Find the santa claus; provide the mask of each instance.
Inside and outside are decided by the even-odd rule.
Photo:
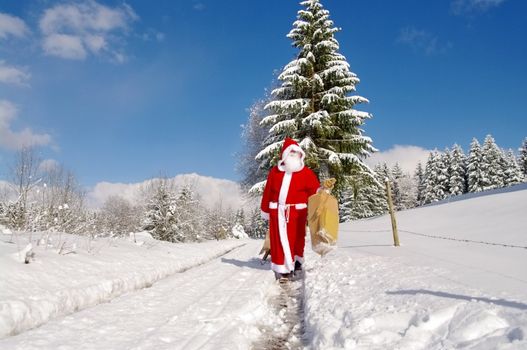
[[[300,270],[303,262],[306,228],[308,198],[317,192],[320,186],[319,181],[315,173],[304,165],[305,154],[297,142],[290,138],[286,138],[282,148],[278,165],[270,170],[265,187],[261,204],[262,216],[269,221],[269,228],[271,263],[271,268],[279,278],[286,279],[292,276],[293,272]]]

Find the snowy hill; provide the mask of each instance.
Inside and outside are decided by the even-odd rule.
[[[341,347],[367,349],[451,349],[456,348],[499,349],[527,349],[527,190],[487,195],[455,202],[414,209],[396,213],[401,246],[394,248],[389,215],[341,225],[339,241],[339,249],[325,259],[317,259],[306,275],[306,324],[315,348]],[[332,294],[332,299],[322,298],[328,291]]]
[[[393,247],[389,216],[348,223],[341,226],[338,248],[322,259],[307,247],[305,275],[285,288],[276,283],[268,265],[261,265],[256,256],[263,242],[256,240],[235,240],[188,244],[169,244],[141,235],[138,244],[126,239],[115,240],[55,234],[50,244],[33,244],[34,258],[29,264],[22,263],[17,251],[16,240],[8,234],[1,235],[0,248],[0,349],[87,349],[102,348],[123,349],[237,349],[298,348],[304,346],[315,349],[527,349],[527,215],[527,190],[517,190],[399,212],[397,216],[401,246]],[[21,249],[27,244],[28,234],[19,236]],[[59,240],[67,243],[59,255]],[[33,243],[40,238],[40,234],[33,234]]]

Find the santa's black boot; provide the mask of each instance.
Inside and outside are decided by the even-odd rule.
[[[302,265],[299,261],[295,261],[294,275],[297,276],[301,275],[302,271]]]
[[[298,271],[302,271],[302,265],[299,261],[295,261],[295,269],[294,267],[295,272]]]

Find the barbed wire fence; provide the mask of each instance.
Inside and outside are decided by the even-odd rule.
[[[527,250],[527,246],[522,246],[510,244],[491,242],[482,241],[451,237],[436,235],[422,233],[418,232],[399,229],[398,232],[404,232],[410,234],[424,237],[428,238],[448,240],[461,242],[466,243],[472,243],[489,245],[494,246],[499,246],[509,248],[518,248]],[[391,232],[387,229],[385,230],[342,230],[342,232],[347,232],[351,233],[355,232],[360,233],[372,233]]]

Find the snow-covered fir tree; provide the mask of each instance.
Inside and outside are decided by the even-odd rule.
[[[425,166],[424,179],[423,204],[427,204],[439,200],[435,195],[433,188],[435,187],[436,167],[436,152],[431,152],[428,157],[427,162]]]
[[[518,164],[523,174],[526,181],[527,181],[527,138],[525,138],[523,142],[521,147],[518,149],[519,155],[518,160]]]
[[[461,194],[466,193],[466,158],[462,149],[459,145],[455,144],[452,149],[450,156],[449,169],[449,179],[450,195],[456,196]]]
[[[237,210],[234,219],[234,223],[231,232],[232,236],[239,239],[241,238],[245,238],[249,237],[247,232],[246,231],[245,213],[243,209],[244,208]]]
[[[261,208],[257,207],[251,211],[248,226],[246,229],[247,234],[252,238],[264,238],[268,229],[268,224],[267,220],[263,219],[261,215]]]
[[[153,192],[146,206],[145,218],[143,224],[144,230],[149,231],[154,238],[171,242],[182,242],[184,238],[178,229],[176,207],[176,198],[169,184],[168,179],[161,179],[154,186]]]
[[[6,216],[7,214],[6,226],[11,229],[18,230],[24,230],[26,224],[27,210],[21,205],[20,201],[15,201],[17,202],[12,202],[7,204],[7,209]]]
[[[378,184],[374,183],[370,183],[371,191],[370,201],[372,206],[372,211],[374,215],[381,215],[388,212],[388,206],[386,189],[385,184],[385,180],[390,177],[389,169],[385,163],[382,165],[378,164],[374,169]],[[382,186],[377,185],[381,184]]]
[[[175,202],[176,206],[175,214],[176,218],[175,218],[177,234],[181,241],[197,241],[203,238],[200,234],[201,234],[203,230],[202,221],[202,214],[203,210],[199,198],[197,198],[191,186],[185,184],[179,191]]]
[[[424,200],[425,204],[431,203],[437,201],[444,199],[447,195],[445,185],[449,178],[444,174],[444,165],[440,155],[438,151],[434,151],[430,153],[430,154],[426,165],[424,179],[425,188],[424,193]]]
[[[506,168],[504,171],[504,186],[511,186],[520,183],[524,180],[524,176],[518,164],[514,155],[513,150],[509,150],[505,155],[504,159],[505,159]]]
[[[394,205],[396,210],[402,210],[412,208],[417,205],[417,183],[409,174],[405,173],[397,162],[392,169],[391,173],[392,189],[394,201]]]
[[[339,219],[343,222],[349,222],[353,220],[354,219],[353,214],[353,192],[351,188],[349,188],[345,190],[341,193],[342,199],[338,202],[340,202],[339,207]]]
[[[340,193],[337,199],[340,204],[339,207],[339,218],[341,222],[345,222],[357,219],[369,217],[373,216],[368,200],[364,195],[368,190],[367,186],[362,186],[353,182],[352,185]]]
[[[482,148],[482,159],[481,168],[483,179],[483,190],[487,190],[496,188],[500,188],[504,186],[503,161],[504,156],[501,150],[496,144],[494,139],[491,135],[487,135]]]
[[[231,234],[232,224],[230,219],[228,210],[225,209],[222,203],[222,201],[218,201],[211,209],[207,210],[205,217],[205,226],[208,237],[217,240],[229,238]]]
[[[398,180],[398,186],[401,193],[401,197],[400,210],[408,209],[413,208],[417,206],[417,184],[415,180],[408,174],[404,174],[403,177]]]
[[[350,188],[342,192],[342,195],[346,194],[347,198],[343,198],[339,201],[346,203],[349,208],[344,214],[342,218],[340,218],[341,222],[370,217],[375,216],[371,199],[372,195],[370,186],[358,186],[356,187],[352,185]]]
[[[403,172],[401,168],[397,162],[393,167],[391,173],[392,175],[391,179],[392,183],[393,203],[396,210],[400,210],[404,208],[402,204],[402,198],[403,194],[400,188],[400,182],[403,177],[404,177]]]
[[[246,223],[245,212],[243,208],[237,210],[235,216],[235,220],[234,220],[236,224],[240,224],[245,227],[246,225]]]
[[[482,163],[483,159],[481,146],[477,139],[473,137],[470,147],[467,163],[467,178],[468,192],[480,192],[484,190],[485,183],[483,171],[482,167]]]
[[[8,217],[8,206],[6,202],[0,201],[0,227],[7,227],[9,222]]]
[[[304,8],[298,12],[298,18],[288,36],[298,50],[296,58],[286,65],[279,77],[282,85],[272,91],[273,100],[265,106],[269,114],[261,123],[271,128],[263,149],[257,156],[263,166],[268,168],[277,162],[282,143],[286,136],[296,139],[306,152],[306,165],[313,169],[321,179],[332,177],[338,179],[333,192],[338,195],[349,183],[352,178],[363,177],[371,181],[376,181],[373,172],[363,161],[374,149],[371,138],[364,136],[362,128],[365,122],[372,115],[354,109],[355,105],[369,101],[363,97],[350,94],[355,92],[360,79],[352,72],[345,57],[339,53],[339,44],[334,35],[338,30],[329,17],[329,12],[325,10],[319,0],[308,0],[300,3]]]
[[[384,188],[378,185],[377,183],[382,183],[382,179],[378,178],[376,183],[370,182],[363,184],[354,184],[341,193],[345,198],[340,199],[341,205],[339,205],[339,215],[341,222],[346,222],[357,219],[366,218],[383,214],[387,211],[387,205],[386,196],[384,192]]]
[[[447,147],[443,153],[439,153],[438,164],[437,163],[438,175],[437,179],[438,183],[438,186],[444,194],[440,195],[441,199],[447,198],[450,194],[449,173],[449,166],[451,159],[450,151]]]
[[[416,184],[416,205],[418,206],[424,204],[424,193],[425,189],[424,178],[424,173],[423,168],[421,162],[418,162],[416,169],[414,173],[414,180]]]
[[[375,167],[375,171],[377,178],[381,180],[381,184],[385,184],[386,179],[392,180],[392,176],[391,171],[387,164],[388,163],[383,162],[385,163],[379,164]]]

